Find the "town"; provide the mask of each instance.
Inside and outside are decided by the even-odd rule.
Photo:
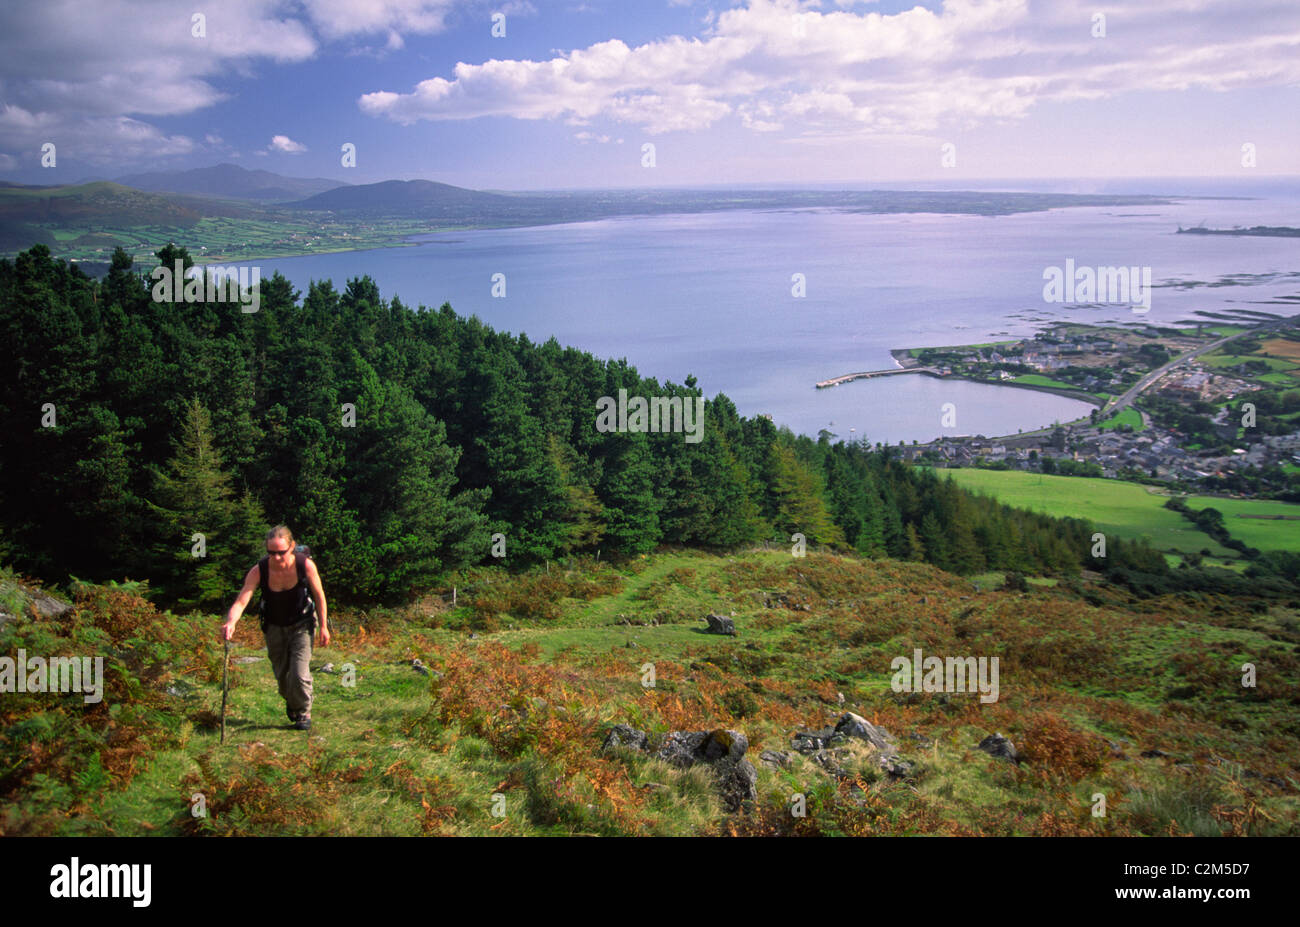
[[[904,458],[933,466],[970,466],[1164,482],[1176,489],[1300,499],[1300,319],[1271,319],[1251,324],[1198,323],[1189,328],[1152,327],[1112,328],[1074,324],[1059,324],[1028,340],[965,346],[894,350],[900,370],[1041,390],[1089,401],[1096,406],[1088,417],[1041,430],[1005,436],[958,435],[900,448]]]

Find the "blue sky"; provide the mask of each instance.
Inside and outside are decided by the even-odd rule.
[[[847,0],[694,0],[184,0],[52,0],[0,9],[0,181],[50,183],[228,162],[290,174],[360,182],[420,177],[484,189],[707,184],[920,182],[949,185],[992,178],[1239,177],[1300,174],[1300,5],[1293,0],[1137,0],[1097,4],[1068,0],[949,0],[924,4]],[[357,145],[357,167],[339,164],[344,142]],[[56,144],[57,165],[41,168],[42,145]],[[493,14],[504,14],[505,36],[492,36]],[[653,169],[642,165],[645,143],[656,146]],[[205,16],[201,37],[193,34],[195,13]]]

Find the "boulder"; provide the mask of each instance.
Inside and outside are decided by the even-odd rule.
[[[790,767],[792,760],[791,754],[785,751],[763,750],[759,758],[761,763],[774,769],[787,769]]]
[[[743,757],[749,744],[744,734],[733,730],[716,729],[711,731],[669,732],[656,752],[658,757],[680,768],[687,768],[702,763],[711,767],[726,810],[732,812],[739,810],[745,801],[756,799],[756,771],[751,763]]]
[[[873,725],[857,714],[851,712],[847,712],[840,717],[833,731],[844,736],[866,740],[878,749],[887,750],[891,748],[890,742],[891,738],[887,731]]]
[[[30,605],[34,613],[40,618],[56,618],[73,609],[71,605],[60,601],[42,592],[37,592],[29,595]]]
[[[985,737],[977,746],[977,749],[985,752],[994,757],[1006,759],[1014,763],[1019,763],[1019,756],[1014,744],[999,733]]]
[[[745,801],[756,799],[757,774],[752,764],[743,757],[749,745],[744,734],[733,730],[716,729],[711,731],[676,731],[667,733],[653,755],[678,768],[686,769],[702,763],[709,766],[714,774],[725,808],[730,812],[738,811]],[[646,733],[624,724],[617,724],[607,733],[601,749],[620,746],[650,753],[649,737]]]
[[[733,618],[710,613],[705,616],[708,623],[708,632],[722,635],[735,636],[736,632]]]
[[[607,749],[611,747],[626,747],[637,750],[646,751],[649,747],[649,740],[646,732],[635,729],[625,724],[617,724],[608,732],[602,745],[602,749]]]
[[[859,739],[867,741],[877,750],[893,752],[892,736],[882,728],[877,727],[855,713],[847,712],[840,717],[835,725],[816,732],[799,732],[794,735],[792,745],[795,750],[804,754],[811,754],[817,751],[842,745],[850,739]]]
[[[827,750],[819,750],[811,754],[809,758],[829,774],[838,778],[845,777],[849,774],[843,764],[849,761],[852,757],[851,751],[843,747]]]
[[[892,753],[885,753],[878,756],[877,765],[888,775],[894,779],[905,779],[913,775],[914,765],[911,761],[904,760]]]

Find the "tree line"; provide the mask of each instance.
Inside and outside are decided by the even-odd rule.
[[[681,433],[601,432],[593,425],[600,396],[702,396],[695,376],[679,384],[640,376],[626,359],[601,360],[584,351],[496,331],[477,319],[382,298],[374,280],[355,277],[340,292],[328,281],[312,283],[304,297],[278,272],[260,283],[260,312],[241,312],[239,303],[154,300],[148,279],[119,248],[104,279],[97,281],[37,245],[0,265],[0,331],[11,357],[0,369],[0,412],[6,424],[0,450],[0,560],[52,582],[70,574],[86,580],[143,579],[168,606],[214,608],[229,600],[246,570],[262,553],[265,528],[282,520],[313,547],[334,596],[345,602],[401,601],[463,566],[492,562],[493,535],[502,534],[510,567],[597,550],[614,557],[642,554],[663,543],[723,549],[802,533],[809,544],[930,563],[959,574],[993,570],[1044,572],[1123,566],[1146,573],[1168,572],[1162,557],[1145,546],[1110,541],[1104,559],[1094,558],[1091,526],[1009,508],[897,459],[892,449],[795,435],[764,417],[746,418],[722,393],[706,401],[703,440],[690,444]],[[185,248],[169,245],[155,253],[161,266],[194,265]]]

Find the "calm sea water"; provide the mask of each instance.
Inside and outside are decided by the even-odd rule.
[[[1001,217],[931,215],[878,216],[819,211],[738,212],[619,219],[535,228],[424,235],[414,247],[259,261],[264,277],[277,269],[305,292],[310,280],[331,279],[340,290],[349,278],[369,273],[385,297],[397,295],[409,306],[451,304],[456,311],[539,342],[551,337],[603,357],[625,357],[644,375],[677,382],[694,373],[708,396],[723,391],[746,414],[770,413],[776,422],[813,436],[821,428],[874,441],[927,440],[943,434],[1011,434],[1087,414],[1089,405],[1049,394],[913,375],[855,382],[819,392],[814,382],[850,372],[892,367],[891,348],[971,343],[1030,335],[1052,320],[1167,324],[1197,319],[1196,312],[1247,309],[1290,315],[1300,308],[1268,302],[1300,291],[1300,268],[1300,239],[1175,235],[1175,226],[1300,225],[1300,199],[1273,197],[1253,200],[1186,200],[1170,206],[1066,209]],[[1128,306],[1080,307],[1043,302],[1043,270],[1069,259],[1080,265],[1150,266],[1156,285],[1149,314],[1137,315]],[[941,407],[956,405],[956,428],[941,428]],[[493,275],[505,274],[505,298],[492,297]],[[792,274],[804,275],[806,297],[792,296]],[[1175,286],[1192,282],[1219,283],[1234,274],[1233,285]]]

